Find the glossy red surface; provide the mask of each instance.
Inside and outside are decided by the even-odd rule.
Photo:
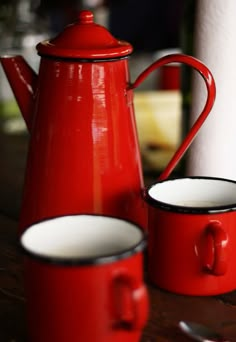
[[[194,139],[199,130],[212,109],[215,100],[216,92],[216,88],[214,79],[212,74],[208,68],[200,61],[194,57],[182,54],[171,54],[173,55],[168,55],[161,58],[152,64],[140,74],[132,86],[133,89],[137,87],[151,72],[158,68],[170,63],[174,62],[183,63],[192,67],[199,72],[203,79],[205,83],[207,90],[208,95],[207,96],[205,105],[197,120],[196,121],[173,156],[164,170],[161,174],[158,179],[161,180],[168,178],[171,173],[190,145]]]
[[[32,223],[46,218],[77,213],[100,213],[129,219],[146,228],[146,208],[141,196],[141,192],[144,186],[138,141],[132,101],[132,90],[126,90],[129,79],[127,60],[122,60],[91,63],[52,60],[43,58],[41,63],[37,97],[35,104],[35,110],[30,142],[20,223],[20,231]]]
[[[206,247],[208,257],[212,261],[206,260],[205,267],[208,272],[213,275],[220,276],[226,274],[227,270],[228,259],[227,256],[227,252],[228,236],[222,225],[220,221],[211,221],[208,226],[205,233],[206,237],[204,238],[211,240],[211,246]]]
[[[43,263],[29,258],[25,260],[25,266],[29,333],[30,341],[39,342],[50,342],[54,341],[61,342],[75,341],[98,342],[138,342],[143,328],[147,321],[148,309],[148,299],[142,276],[142,268],[143,258],[142,253],[137,253],[128,258],[107,264],[68,267]]]
[[[179,213],[170,211],[166,211],[149,205],[149,238],[148,242],[149,272],[149,277],[152,282],[162,288],[174,292],[187,295],[202,295],[200,296],[222,294],[234,290],[236,286],[235,269],[236,254],[235,247],[236,242],[235,225],[235,221],[236,215],[235,211],[224,213],[198,214]]]
[[[130,85],[130,79],[126,55],[132,51],[132,47],[127,43],[118,41],[105,29],[98,25],[94,24],[91,12],[82,10],[79,22],[68,26],[58,37],[46,44],[46,50],[43,42],[38,45],[39,52],[42,56],[38,79],[20,56],[4,60],[6,72],[31,134],[26,172],[19,231],[20,233],[28,226],[43,219],[70,214],[89,213],[103,214],[127,219],[147,228],[147,209],[142,197],[144,187],[141,160],[133,104],[133,90],[155,69],[166,64],[174,62],[186,63],[200,72],[207,86],[208,97],[203,111],[162,174],[161,179],[167,178],[194,138],[210,111],[215,99],[215,85],[213,77],[207,67],[196,59],[186,55],[174,54],[162,58],[143,71],[134,83]],[[92,58],[108,58],[105,60],[88,60]],[[112,60],[116,56],[123,57]],[[87,57],[86,60],[77,58]]]
[[[79,13],[78,21],[66,27],[58,36],[53,39],[42,42],[37,45],[37,49],[40,55],[47,55],[68,58],[93,59],[102,59],[122,57],[130,55],[133,50],[132,46],[127,42],[118,40],[110,34],[110,32],[104,27],[93,22],[93,12],[85,10]]]

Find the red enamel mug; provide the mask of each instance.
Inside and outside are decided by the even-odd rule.
[[[149,232],[148,245],[148,272],[150,281],[161,288],[176,293],[188,295],[216,295],[230,292],[236,288],[236,271],[235,267],[236,261],[236,182],[227,179],[204,177],[191,177],[187,178],[172,179],[158,182],[146,189],[145,199],[148,204],[149,216],[148,228]]]
[[[25,256],[25,273],[29,336],[31,342],[134,342],[138,342],[147,319],[148,311],[148,299],[147,292],[143,279],[143,256],[142,251],[146,244],[146,237],[142,229],[130,222],[110,217],[91,215],[70,216],[60,217],[33,225],[24,232],[20,240]]]

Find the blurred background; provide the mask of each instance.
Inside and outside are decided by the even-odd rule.
[[[195,1],[189,0],[88,0],[0,0],[0,54],[21,54],[37,72],[40,60],[35,49],[35,45],[42,40],[55,37],[68,24],[76,20],[78,13],[81,9],[89,9],[93,11],[96,23],[103,25],[118,39],[125,40],[133,45],[134,51],[129,60],[131,79],[133,83],[137,76],[148,66],[163,55],[179,52],[192,54],[192,41],[194,26]],[[135,92],[134,102],[138,133],[145,175],[157,176],[173,154],[188,126],[188,113],[191,102],[190,79],[190,68],[172,64],[152,73]],[[13,183],[22,184],[22,180],[28,144],[28,133],[9,85],[1,66],[0,67],[0,148],[2,173],[5,169],[4,185],[12,195],[16,192]],[[8,176],[9,167],[16,170],[14,182]],[[174,172],[178,173],[183,171],[184,164],[183,160]]]

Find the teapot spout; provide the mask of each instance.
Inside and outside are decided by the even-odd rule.
[[[19,56],[10,56],[0,56],[0,61],[5,72],[21,112],[24,119],[27,127],[30,132],[31,129],[34,100],[38,77],[34,70],[27,64],[23,57]]]

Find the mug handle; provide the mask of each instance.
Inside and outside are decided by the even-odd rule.
[[[183,54],[172,54],[163,57],[158,60],[152,64],[141,73],[133,84],[131,84],[130,89],[134,89],[139,86],[150,73],[156,69],[166,64],[175,62],[182,63],[186,64],[192,67],[198,72],[199,72],[205,82],[207,90],[207,99],[204,107],[201,113],[196,121],[186,136],[182,143],[173,156],[164,170],[159,177],[158,180],[163,180],[169,177],[170,173],[171,173],[190,145],[210,112],[213,106],[215,100],[216,92],[216,88],[214,79],[212,74],[208,68],[201,62],[197,59],[191,56]]]
[[[226,249],[228,242],[228,238],[227,234],[223,228],[221,222],[217,221],[213,221],[206,227],[205,234],[205,253],[203,263],[203,267],[204,271],[211,274],[216,276],[220,276],[225,274],[227,270],[227,260]]]
[[[147,322],[148,316],[148,310],[149,306],[147,290],[144,284],[141,286],[137,284],[137,280],[133,277],[127,274],[123,274],[115,277],[113,287],[113,293],[114,297],[113,301],[114,305],[114,328],[118,329],[129,330],[141,330]]]

